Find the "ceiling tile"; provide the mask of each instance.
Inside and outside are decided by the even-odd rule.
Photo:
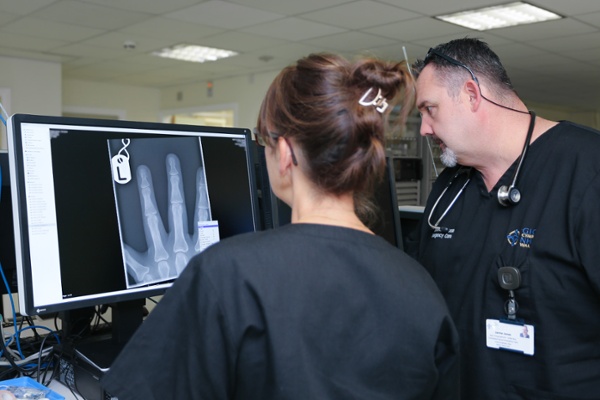
[[[533,40],[528,43],[532,46],[557,53],[578,49],[582,50],[585,49],[592,49],[597,47],[598,43],[600,43],[600,30],[593,33],[580,35],[574,35],[566,37],[558,37],[550,39]]]
[[[277,19],[284,17],[275,13],[264,11],[226,2],[221,0],[213,0],[174,12],[166,14],[167,17],[190,22],[226,29],[237,29]]]
[[[269,49],[265,49],[262,53],[283,60],[287,60],[290,64],[297,61],[299,59],[312,53],[317,53],[325,51],[325,47],[318,45],[311,45],[303,43],[293,42],[275,46]]]
[[[231,2],[251,7],[255,7],[262,10],[274,12],[286,16],[290,16],[327,8],[341,4],[354,2],[356,0],[295,0],[291,1],[273,0],[230,0]]]
[[[332,26],[319,23],[292,17],[278,20],[266,23],[256,26],[244,29],[242,31],[275,38],[280,38],[295,41],[299,41],[342,32],[346,30]]]
[[[527,64],[526,60],[539,57],[547,53],[545,51],[531,46],[527,44],[517,43],[509,42],[511,43],[501,44],[493,47],[494,52],[498,55],[505,66],[509,63],[517,63],[520,65]]]
[[[141,35],[170,41],[173,44],[184,43],[192,43],[197,44],[200,39],[209,36],[224,32],[224,29],[217,28],[210,26],[196,24],[174,19],[162,17],[156,17],[120,29],[121,32],[128,34]]]
[[[368,50],[359,52],[359,54],[366,56],[373,56],[389,60],[406,61],[410,64],[414,63],[418,58],[422,58],[426,54],[428,47],[416,45],[409,43],[397,43],[386,46],[374,47]],[[406,52],[407,60],[403,54]]]
[[[392,6],[368,0],[361,0],[321,10],[311,13],[303,14],[302,18],[310,20],[329,24],[349,29],[361,29],[409,19],[419,17],[419,15],[409,11]]]
[[[598,0],[579,0],[575,1],[553,0],[538,0],[532,2],[537,5],[559,14],[564,15],[579,15],[597,11],[599,4]]]
[[[41,9],[31,14],[31,16],[52,21],[66,23],[75,23],[81,26],[102,29],[116,29],[121,28],[148,18],[149,14],[142,12],[128,11],[105,7],[79,1],[69,0],[64,0],[58,2],[51,7]]]
[[[531,99],[545,99],[565,107],[600,107],[600,0],[531,0],[536,4],[566,16],[563,20],[484,32],[473,31],[433,19],[433,15],[498,4],[497,0],[154,0],[0,0],[0,55],[5,56],[63,63],[63,79],[81,79],[123,84],[165,88],[192,82],[278,70],[313,52],[332,51],[351,57],[361,54],[402,60],[404,46],[411,61],[423,57],[429,47],[465,36],[483,39],[497,52],[513,79]],[[230,48],[241,52],[239,56],[213,63],[196,64],[150,56],[150,52],[157,48],[184,42]],[[124,51],[124,40],[132,40],[137,44],[134,50]]]
[[[407,41],[420,40],[448,35],[457,34],[465,32],[465,28],[427,17],[419,18],[391,23],[363,30],[366,32],[387,37],[402,41]]]
[[[20,15],[24,15],[29,14],[39,9],[45,8],[55,2],[57,0],[0,0],[0,14],[9,13]]]
[[[49,39],[53,39],[71,42],[82,40],[103,33],[105,30],[94,28],[85,27],[75,24],[61,23],[42,19],[25,17],[1,27],[3,31],[19,34],[30,35],[34,32],[46,32],[45,36]]]
[[[400,0],[380,0],[380,2],[401,7],[414,12],[429,16],[438,15],[478,8],[490,6],[499,4],[498,0],[447,0],[443,1],[435,0],[418,0],[414,1]]]
[[[1,42],[5,47],[17,49],[30,50],[43,52],[47,52],[52,49],[65,45],[68,42],[49,38],[19,34],[2,31]]]
[[[589,24],[597,28],[600,28],[600,12],[596,12],[592,13],[584,14],[576,16],[576,20]]]
[[[162,0],[158,1],[144,0],[83,0],[88,3],[94,3],[98,5],[111,7],[126,10],[135,11],[144,10],[144,12],[152,14],[161,14],[176,11],[181,9],[201,2],[201,0]]]
[[[14,14],[4,12],[0,12],[0,26],[4,26],[12,22],[21,18],[21,16]]]
[[[47,53],[43,53],[38,50],[28,50],[21,48],[14,48],[0,47],[0,57],[12,57],[16,58],[29,59],[39,61],[43,61],[59,63],[63,63],[68,61],[73,58],[65,55],[56,55]]]
[[[231,31],[205,38],[200,41],[202,45],[235,51],[243,53],[282,44],[285,40],[262,36],[242,32]]]
[[[574,60],[596,64],[600,63],[600,43],[598,43],[597,47],[590,48],[586,49],[576,49],[568,50],[562,53],[566,57]]]
[[[541,39],[546,39],[588,33],[597,31],[597,29],[587,24],[571,19],[560,19],[551,21],[500,29],[496,29],[489,32],[499,36],[509,38],[518,41],[529,41]]]
[[[78,57],[92,57],[100,59],[108,59],[113,58],[115,59],[127,55],[122,47],[116,48],[103,47],[99,46],[94,46],[83,44],[71,44],[65,46],[54,48],[52,53]]]
[[[334,52],[345,51],[358,51],[364,49],[368,49],[371,47],[379,47],[392,44],[394,41],[390,39],[355,31],[350,31],[342,33],[305,41],[306,44],[323,46]]]
[[[165,40],[147,37],[139,35],[130,35],[117,31],[111,32],[77,43],[84,46],[88,45],[94,47],[102,47],[115,50],[119,52],[119,55],[126,56],[130,53],[142,53],[154,51],[170,46],[173,42]],[[125,47],[125,42],[129,42],[134,44],[135,48],[131,49]]]

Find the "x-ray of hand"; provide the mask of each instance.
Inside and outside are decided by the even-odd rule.
[[[143,227],[148,249],[144,252],[140,252],[124,243],[127,272],[136,280],[136,284],[148,283],[177,277],[186,266],[190,258],[201,251],[198,229],[194,229],[194,233],[190,235],[188,229],[188,220],[181,176],[181,167],[179,159],[175,154],[169,154],[166,158],[166,164],[168,181],[168,230],[165,228],[157,207],[153,183],[150,169],[144,165],[140,165],[136,171],[137,181],[142,211]],[[204,172],[201,166],[196,173],[196,201],[194,213],[195,228],[202,221],[210,221],[210,213]]]

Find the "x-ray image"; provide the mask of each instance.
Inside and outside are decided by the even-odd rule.
[[[181,273],[191,258],[212,242],[218,241],[218,226],[216,221],[212,221],[200,138],[175,136],[163,138],[125,138],[108,140],[113,183],[126,270],[128,287],[141,286],[174,279]]]

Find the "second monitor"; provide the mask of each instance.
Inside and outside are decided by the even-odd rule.
[[[403,234],[400,219],[396,191],[394,169],[391,157],[387,157],[384,178],[375,188],[374,196],[373,200],[377,208],[378,214],[378,218],[373,222],[372,231],[400,249],[404,249],[403,238]],[[264,148],[256,145],[257,151],[257,178],[260,191],[260,199],[263,219],[262,223],[265,228],[274,228],[291,222],[291,210],[289,206],[275,196],[271,190],[269,185]]]

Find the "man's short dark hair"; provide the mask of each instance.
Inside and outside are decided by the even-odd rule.
[[[460,38],[437,46],[432,49],[424,59],[417,60],[412,66],[413,70],[417,76],[427,64],[434,64],[436,68],[441,70],[462,68],[437,54],[442,54],[463,64],[471,70],[478,79],[483,79],[497,88],[500,92],[505,91],[515,92],[514,88],[509,78],[505,69],[496,53],[491,50],[487,43],[475,38]]]

